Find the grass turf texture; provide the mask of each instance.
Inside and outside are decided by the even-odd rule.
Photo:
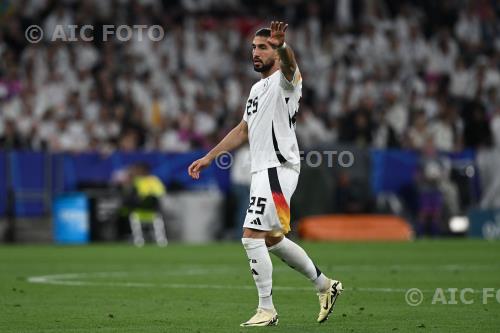
[[[252,328],[240,328],[239,324],[252,316],[258,301],[242,245],[229,243],[198,246],[174,245],[164,248],[150,246],[140,249],[119,245],[96,245],[80,247],[36,246],[0,246],[0,332],[249,332],[472,332],[498,332],[500,325],[500,305],[495,298],[488,298],[488,304],[483,304],[482,293],[466,294],[466,300],[474,300],[473,305],[461,304],[457,293],[458,305],[431,304],[435,288],[443,288],[447,300],[452,299],[446,288],[471,288],[478,290],[485,288],[500,289],[500,242],[449,241],[420,241],[412,243],[301,243],[325,274],[340,278],[347,289],[339,299],[336,308],[328,321],[320,325],[315,322],[319,308],[315,291],[307,280],[274,257],[274,301],[280,316],[278,327]],[[410,288],[424,289],[424,299],[421,305],[413,307],[406,304],[404,291]],[[28,277],[71,273],[79,274],[48,277],[49,281],[61,281],[67,285],[28,283]],[[197,287],[186,288],[185,284]]]

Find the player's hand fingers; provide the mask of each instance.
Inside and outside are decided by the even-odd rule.
[[[282,32],[283,30],[284,23],[283,22],[279,22],[278,25],[278,31]]]
[[[272,32],[275,31],[275,21],[272,21],[271,24],[270,28]]]
[[[201,168],[200,162],[198,161],[197,161],[193,168],[193,173],[199,173]]]
[[[287,29],[288,27],[288,24],[285,24],[283,30],[284,33]]]
[[[190,165],[188,169],[188,173],[190,176],[194,178],[195,174],[198,170],[197,171],[198,167],[198,161],[193,162],[191,165]]]

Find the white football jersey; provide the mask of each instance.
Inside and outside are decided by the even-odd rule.
[[[286,163],[300,170],[300,156],[295,131],[296,115],[298,111],[302,88],[302,79],[298,67],[291,82],[286,79],[280,70],[254,84],[251,89],[245,108],[243,119],[248,125],[248,138],[250,146],[251,164],[251,173],[261,170],[279,166]]]

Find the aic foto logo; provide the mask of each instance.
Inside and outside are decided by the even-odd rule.
[[[500,289],[494,288],[484,288],[480,289],[466,288],[436,288],[433,292],[431,298],[429,294],[425,297],[423,291],[417,288],[411,288],[406,291],[405,298],[407,304],[411,306],[418,306],[422,304],[427,296],[427,304],[436,305],[452,305],[463,304],[468,305],[473,304],[479,301],[483,304],[487,304],[491,302],[500,303]],[[431,293],[428,289],[425,291]]]

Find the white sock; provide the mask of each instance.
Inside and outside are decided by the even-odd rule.
[[[282,241],[268,248],[269,252],[273,253],[292,268],[301,273],[313,282],[318,292],[325,292],[329,286],[329,279],[317,268],[304,250],[304,249],[292,241],[284,237]]]
[[[242,243],[247,253],[253,278],[257,287],[259,298],[259,308],[270,309],[274,309],[272,298],[272,271],[273,269],[271,260],[264,239],[242,238]]]

